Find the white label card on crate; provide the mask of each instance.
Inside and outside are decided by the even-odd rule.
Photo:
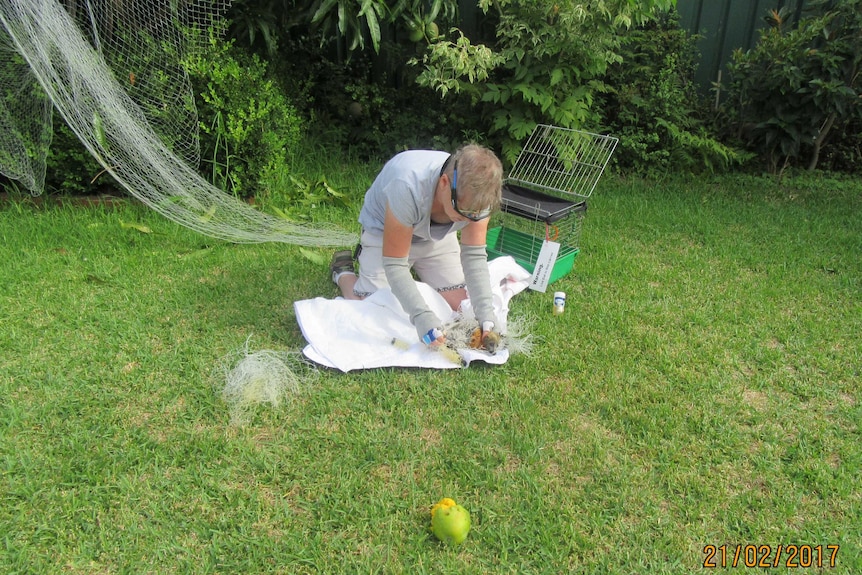
[[[545,292],[551,276],[560,248],[560,244],[549,240],[544,240],[534,268],[534,271],[530,281],[529,288],[535,291]]]

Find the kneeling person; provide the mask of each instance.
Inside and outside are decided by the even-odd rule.
[[[421,340],[429,345],[439,345],[445,341],[441,320],[428,307],[421,295],[411,274],[411,268],[415,270],[419,279],[438,291],[454,311],[469,294],[476,318],[482,327],[483,335],[493,330],[495,320],[487,262],[486,239],[489,217],[500,204],[502,181],[502,163],[491,150],[477,145],[466,145],[451,155],[447,152],[415,150],[399,153],[386,163],[366,193],[359,218],[362,229],[358,259],[359,275],[355,273],[352,254],[348,251],[336,252],[331,267],[334,281],[346,299],[361,299],[388,285],[409,316]],[[459,245],[457,231],[462,234]]]

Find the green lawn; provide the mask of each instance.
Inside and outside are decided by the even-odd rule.
[[[221,359],[250,342],[250,348],[298,352],[304,344],[292,307],[295,300],[336,295],[325,268],[288,245],[232,245],[194,234],[131,202],[114,207],[35,206],[13,201],[0,208],[0,573],[654,573],[765,572],[745,562],[779,560],[770,573],[861,573],[862,557],[862,183],[798,177],[778,185],[773,179],[732,176],[651,182],[618,180],[607,174],[589,203],[574,271],[552,286],[569,294],[565,315],[551,315],[551,293],[526,292],[511,301],[511,315],[533,323],[533,354],[513,356],[504,366],[445,371],[386,369],[343,374],[327,370],[307,375],[298,393],[279,408],[259,407],[244,428],[231,424],[230,411],[219,394]],[[446,549],[428,533],[429,507],[446,495],[471,510],[474,528],[462,548]],[[723,569],[704,568],[708,546],[721,547],[712,559]],[[147,225],[153,233],[143,233],[128,223]],[[349,227],[355,214],[340,214]]]

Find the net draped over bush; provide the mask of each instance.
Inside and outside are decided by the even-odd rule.
[[[32,167],[44,166],[44,143],[35,138],[48,132],[34,127],[32,116],[49,122],[52,104],[93,157],[127,191],[167,218],[206,235],[234,242],[278,241],[300,245],[337,246],[355,244],[356,234],[320,224],[313,226],[298,224],[264,214],[204,180],[197,171],[200,154],[196,108],[189,78],[180,63],[192,46],[188,40],[203,37],[184,33],[185,28],[210,28],[223,6],[206,0],[198,0],[168,5],[141,3],[99,6],[94,10],[89,2],[65,8],[56,0],[14,0],[0,4],[0,18],[7,43],[29,64],[28,69],[10,59],[5,71],[10,93],[18,86],[32,90],[36,81],[48,98],[33,98],[33,111],[6,106],[0,119],[11,126],[0,141],[0,171],[10,177],[18,177],[22,163],[11,161],[22,156],[14,151],[23,147]],[[18,178],[35,193],[42,191],[36,170],[26,178]],[[10,70],[20,74],[11,78]]]

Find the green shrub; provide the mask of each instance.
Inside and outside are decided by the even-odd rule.
[[[267,73],[267,65],[256,55],[250,55],[236,48],[232,41],[227,42],[213,33],[205,51],[187,58],[184,62],[196,93],[201,135],[202,169],[214,184],[238,196],[247,197],[254,195],[273,169],[284,162],[300,141],[303,123],[294,107]]]
[[[356,80],[343,86],[348,103],[341,110],[340,118],[345,127],[346,142],[351,150],[361,158],[387,157],[402,150],[422,148],[452,150],[468,141],[474,141],[477,137],[477,117],[470,112],[469,103],[466,99],[451,99],[444,101],[430,89],[415,87],[395,87],[389,82],[378,84],[372,81]]]
[[[415,86],[415,70],[397,64],[406,60],[406,54],[415,53],[419,46],[407,46],[392,42],[384,42],[379,57],[363,52],[355,52],[346,60],[317,47],[317,43],[304,36],[287,40],[281,49],[277,77],[289,79],[283,88],[308,120],[308,131],[318,141],[346,150],[355,158],[377,160],[406,149],[424,148],[451,149],[469,140],[476,140],[481,118],[477,115],[468,98],[442,98],[432,90]]]
[[[548,123],[567,128],[584,129],[595,128],[600,118],[595,105],[596,96],[604,89],[602,80],[609,64],[619,60],[617,52],[621,33],[632,26],[645,23],[674,4],[674,0],[592,0],[585,2],[569,0],[480,0],[479,5],[496,23],[494,40],[479,45],[463,36],[454,41],[443,40],[435,44],[421,61],[423,69],[418,81],[445,94],[465,93],[471,96],[490,133],[499,140],[505,162],[512,162],[519,153],[524,140],[538,123]]]
[[[32,175],[40,185],[41,170],[44,166],[44,191],[48,193],[73,194],[89,194],[103,191],[107,188],[114,188],[117,184],[88,151],[55,110],[51,121],[44,121],[36,105],[28,106],[40,102],[47,102],[49,97],[29,71],[29,66],[22,56],[13,51],[0,58],[0,78],[20,78],[26,73],[31,81],[21,83],[11,82],[0,89],[5,103],[4,108],[9,115],[3,124],[11,132],[3,136],[10,139],[15,137],[34,166]],[[23,176],[22,181],[28,180],[24,173],[31,168],[22,164],[20,159],[14,154],[5,155],[5,150],[0,150],[0,167],[6,167],[10,173]],[[0,176],[0,190],[24,191],[24,186],[17,181]]]
[[[833,130],[828,144],[824,149],[819,159],[818,168],[828,171],[862,175],[862,118],[855,118],[850,120],[842,130],[837,131]]]
[[[88,151],[59,115],[55,114],[53,121],[53,138],[46,159],[46,176],[45,189],[46,193],[56,193],[74,195],[82,195],[98,193],[123,193],[119,185]]]
[[[707,105],[698,94],[693,79],[697,63],[696,38],[680,28],[676,10],[667,12],[648,24],[629,30],[623,35],[619,51],[622,60],[612,64],[604,78],[607,91],[598,97],[598,109],[602,116],[604,130],[620,138],[620,144],[614,156],[614,163],[623,171],[652,176],[672,172],[696,172],[723,168],[742,159],[741,154],[716,140],[701,119],[706,112]]]
[[[845,138],[850,128],[862,121],[862,101],[860,95],[862,64],[862,0],[837,0],[826,2],[822,1],[811,2],[812,15],[802,19],[795,29],[787,19],[788,10],[772,11],[767,19],[770,26],[762,30],[757,45],[752,50],[735,52],[729,68],[731,79],[728,89],[728,115],[740,138],[760,156],[773,173],[800,162],[809,169],[816,169],[822,153],[834,159],[838,157],[860,158],[858,137]],[[843,151],[832,153],[830,141],[845,142]]]
[[[196,104],[200,125],[201,171],[213,183],[238,196],[249,197],[259,190],[273,168],[283,163],[300,141],[303,123],[295,109],[276,84],[267,76],[267,65],[256,56],[251,56],[235,48],[232,42],[226,42],[212,30],[205,50],[188,57],[181,62],[190,77],[197,98],[187,100],[186,105]],[[72,194],[86,194],[106,191],[121,192],[116,183],[95,160],[61,119],[55,117],[52,143],[47,155],[46,191]],[[166,114],[155,108],[146,108],[146,112],[157,122]],[[149,62],[138,62],[139,66],[125,66],[136,69],[147,66]],[[159,45],[153,40],[153,49],[168,49]],[[155,82],[162,76],[151,74]],[[176,89],[166,84],[165,90]]]

